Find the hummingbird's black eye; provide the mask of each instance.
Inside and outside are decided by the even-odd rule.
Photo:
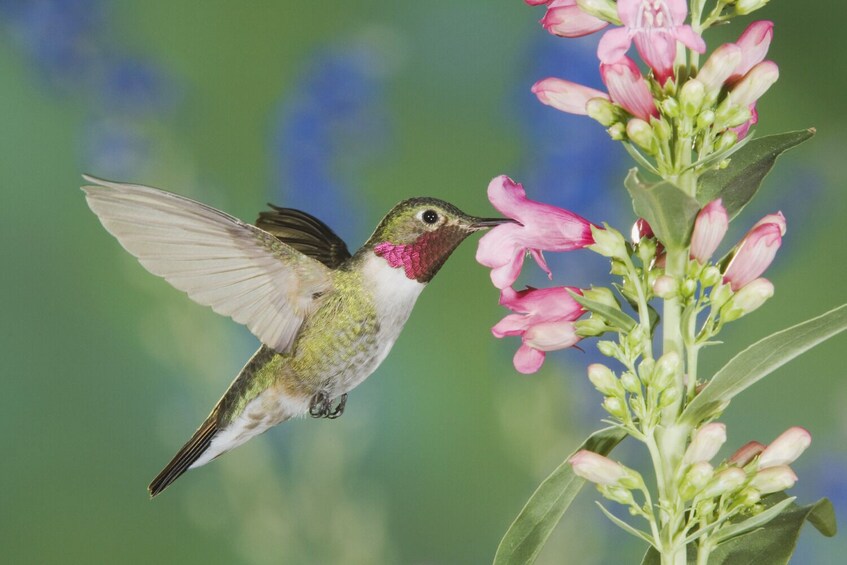
[[[430,224],[435,224],[438,220],[438,213],[433,210],[425,210],[422,215],[422,219],[425,223]]]

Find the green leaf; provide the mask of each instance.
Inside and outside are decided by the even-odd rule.
[[[791,360],[822,342],[836,335],[847,328],[847,303],[822,315],[778,332],[757,342],[738,354],[716,373],[703,390],[686,408],[681,416],[681,421],[690,425],[696,425],[725,407],[733,397]]]
[[[803,525],[808,519],[824,536],[833,537],[836,532],[835,516],[833,506],[829,500],[822,499],[812,504],[804,506],[793,504],[762,527],[745,534],[735,537],[728,541],[719,545],[710,553],[709,565],[733,565],[739,563],[764,563],[776,565],[787,564],[796,546],[799,535]],[[787,497],[782,493],[766,497],[763,501],[767,506],[782,504]]]
[[[504,565],[529,564],[534,562],[550,534],[585,483],[585,481],[574,474],[568,458],[541,483],[509,528],[500,543],[494,558],[494,565]],[[576,451],[586,449],[605,456],[626,437],[627,433],[618,427],[610,427],[598,431],[591,435]]]
[[[587,299],[575,292],[569,291],[576,302],[591,312],[597,314],[616,327],[624,331],[629,331],[638,324],[632,318],[620,310],[607,305],[600,302]]]
[[[772,505],[765,510],[747,519],[725,525],[720,530],[713,538],[715,542],[719,544],[758,528],[762,527],[772,520],[786,508],[793,503],[796,497],[786,497],[781,501]]]
[[[680,188],[667,181],[651,184],[643,182],[638,176],[637,169],[631,169],[624,183],[631,196],[635,213],[649,223],[659,241],[669,248],[681,248],[686,245],[690,236],[695,218],[701,207],[696,199],[688,195]]]
[[[764,178],[772,168],[778,156],[812,137],[815,133],[814,128],[790,132],[754,139],[733,155],[727,167],[723,169],[706,171],[698,180],[697,199],[702,206],[718,198],[723,198],[722,203],[731,218],[735,217],[756,194]]]

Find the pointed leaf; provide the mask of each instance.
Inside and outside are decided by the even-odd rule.
[[[793,503],[796,497],[785,497],[784,500],[780,501],[759,513],[751,517],[741,521],[725,525],[720,530],[713,538],[719,544],[750,531],[764,526],[782,512],[782,511]]]
[[[697,191],[697,199],[702,206],[718,198],[723,198],[722,202],[730,218],[735,217],[753,197],[758,190],[764,178],[772,168],[778,156],[812,137],[815,133],[814,128],[795,131],[755,139],[732,155],[729,165],[725,169],[707,171],[699,177]]]
[[[570,456],[548,477],[538,487],[514,521],[499,544],[494,560],[494,565],[504,565],[529,564],[534,562],[546,541],[564,513],[586,481],[575,475],[569,462]],[[607,454],[626,437],[627,433],[616,426],[600,430],[591,435],[576,451],[584,449],[603,455]]]
[[[616,327],[624,331],[629,331],[638,324],[633,319],[620,310],[607,305],[600,302],[584,298],[582,295],[569,291],[573,299],[579,304],[592,313],[596,313]]]
[[[659,241],[669,248],[680,248],[685,246],[689,240],[695,218],[701,207],[697,200],[686,194],[683,190],[669,182],[665,181],[654,184],[646,183],[639,179],[636,169],[631,169],[624,183],[632,198],[634,211],[638,216],[647,220]]]
[[[718,371],[702,391],[686,408],[680,420],[691,425],[696,425],[726,406],[733,397],[791,360],[822,342],[836,335],[847,328],[847,303],[822,315],[778,332],[755,343],[737,355]]]
[[[776,565],[787,564],[794,551],[802,526],[807,520],[814,525],[826,536],[831,537],[836,533],[834,508],[828,499],[822,499],[812,504],[804,506],[793,504],[762,527],[746,534],[735,537],[719,545],[711,553],[709,560],[710,565],[731,565],[739,563],[764,563]],[[780,493],[762,499],[766,506],[780,504],[787,497]]]

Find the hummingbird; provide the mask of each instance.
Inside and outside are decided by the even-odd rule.
[[[197,468],[280,423],[301,416],[336,419],[343,413],[349,392],[371,375],[387,356],[408,319],[418,296],[461,242],[472,233],[513,220],[471,217],[446,201],[422,196],[402,201],[389,211],[363,246],[351,255],[344,241],[322,221],[303,211],[271,205],[252,225],[202,203],[152,187],[107,181],[83,174],[89,185],[83,186],[88,204],[108,232],[150,272],[159,276],[197,302],[246,326],[262,342],[199,428],[147,487],[152,499],[190,469]]]

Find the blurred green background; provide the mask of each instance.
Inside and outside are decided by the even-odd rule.
[[[460,248],[421,298],[393,352],[376,374],[352,394],[343,419],[287,423],[182,479],[152,503],[144,488],[201,421],[258,343],[246,330],[194,303],[142,269],[101,227],[78,190],[81,172],[166,188],[252,220],[267,201],[300,207],[321,216],[357,247],[392,203],[417,194],[447,198],[471,214],[491,214],[484,192],[490,178],[504,172],[525,183],[531,195],[626,229],[633,219],[619,182],[630,164],[597,124],[541,106],[528,91],[531,82],[552,74],[598,84],[593,54],[598,36],[572,42],[550,37],[535,23],[542,14],[517,0],[289,2],[0,1],[0,205],[3,392],[0,396],[0,549],[6,563],[489,563],[501,536],[537,484],[598,424],[600,396],[585,383],[584,365],[595,358],[590,349],[552,354],[539,375],[521,376],[510,366],[516,340],[494,340],[488,330],[503,314],[485,270],[474,262],[474,240]],[[845,79],[835,38],[847,17],[843,4],[775,2],[757,15],[777,22],[770,57],[781,65],[781,81],[760,103],[758,135],[817,125],[817,138],[782,158],[761,195],[735,225],[737,236],[762,215],[780,207],[789,219],[789,236],[769,275],[778,291],[767,307],[726,332],[727,345],[704,353],[705,375],[753,340],[842,303],[845,266]],[[847,516],[847,397],[841,336],[794,362],[736,400],[726,414],[730,450],[753,438],[767,442],[791,424],[810,428],[815,442],[795,467],[801,479],[794,491],[806,501],[831,496],[843,525]],[[540,563],[636,563],[645,548],[609,525],[592,504],[597,492],[586,488],[541,555]],[[586,253],[553,260],[557,284],[584,284],[603,276],[601,263]],[[810,529],[801,538],[797,563],[838,563],[847,549],[843,536],[826,541]],[[705,37],[712,47],[740,34],[744,22]],[[545,283],[529,265],[524,282]],[[617,456],[631,462],[638,452],[624,447]]]

